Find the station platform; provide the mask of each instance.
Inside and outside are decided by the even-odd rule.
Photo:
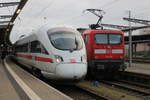
[[[146,63],[132,63],[132,66],[131,67],[127,67],[126,71],[129,72],[139,73],[143,74],[150,75],[150,64]],[[127,63],[127,65],[128,65],[128,64]]]
[[[4,67],[2,63],[2,60],[0,60],[0,100],[20,100],[21,99],[17,93],[10,80],[10,78],[9,78],[5,68]]]
[[[29,73],[25,71],[13,62],[8,58],[5,60],[4,61],[4,65],[6,66],[2,66],[2,64],[0,64],[0,100],[71,100],[73,99],[69,97],[47,84],[40,80],[36,78],[32,75]],[[7,75],[11,77],[8,79]],[[7,73],[6,74],[4,70],[6,70]]]

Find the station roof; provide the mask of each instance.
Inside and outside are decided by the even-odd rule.
[[[0,17],[0,45],[2,44],[6,45],[4,44],[11,44],[10,40],[9,39],[10,33],[12,29],[14,24],[13,24],[15,20],[24,6],[26,4],[27,0],[17,0],[16,2],[12,1],[14,2],[7,2],[7,0],[3,0],[5,1],[0,1],[0,10],[4,10],[3,12],[5,11],[4,7],[5,8],[7,9],[5,10],[9,10],[9,13],[7,14],[2,14],[1,12]],[[16,8],[14,9],[15,8],[11,8],[15,10],[12,12],[10,12],[10,10],[12,9],[8,8],[12,6]]]
[[[144,34],[140,35],[133,35],[132,38],[132,43],[150,43],[150,34]],[[129,39],[129,37],[127,36],[125,36],[125,41],[128,45]]]

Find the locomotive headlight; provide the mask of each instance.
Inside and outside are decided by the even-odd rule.
[[[63,62],[63,58],[61,56],[57,55],[55,55],[56,62],[58,63]]]
[[[87,58],[86,55],[82,55],[84,56],[81,56],[81,62],[87,63],[85,62],[87,62]]]

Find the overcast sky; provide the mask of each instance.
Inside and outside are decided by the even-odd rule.
[[[87,12],[82,12],[86,9],[92,8],[101,9],[105,11],[106,13],[104,16],[102,23],[124,25],[128,25],[128,22],[122,20],[122,17],[127,17],[128,15],[128,10],[131,10],[132,17],[142,19],[150,20],[150,0],[28,0],[27,4],[25,6],[17,19],[16,19],[14,28],[13,29],[11,35],[11,41],[16,41],[19,37],[20,35],[25,34],[30,34],[32,30],[36,30],[39,26],[41,26],[46,23],[48,23],[52,25],[65,25],[75,27],[88,27],[89,24],[94,23],[97,21],[97,17]],[[1,14],[5,14],[5,13],[9,14],[12,13],[15,8],[16,7],[13,7],[9,10],[5,8],[5,10],[1,8],[0,9]],[[0,0],[1,1],[20,1],[18,0]],[[131,24],[134,25],[141,25],[139,24]]]

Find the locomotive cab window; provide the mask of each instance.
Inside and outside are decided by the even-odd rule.
[[[82,48],[83,46],[81,37],[77,36],[76,34],[72,32],[67,32],[63,31],[61,32],[57,32],[49,34],[48,35],[50,40],[52,44],[56,49],[63,50],[72,50],[70,51],[74,50],[78,50]]]
[[[98,44],[121,44],[122,42],[122,35],[120,34],[96,34],[95,37],[95,43]]]
[[[95,43],[98,44],[108,44],[108,35],[106,34],[96,34],[95,37]]]
[[[122,40],[122,35],[120,34],[110,34],[109,37],[109,43],[112,44],[121,44]]]

